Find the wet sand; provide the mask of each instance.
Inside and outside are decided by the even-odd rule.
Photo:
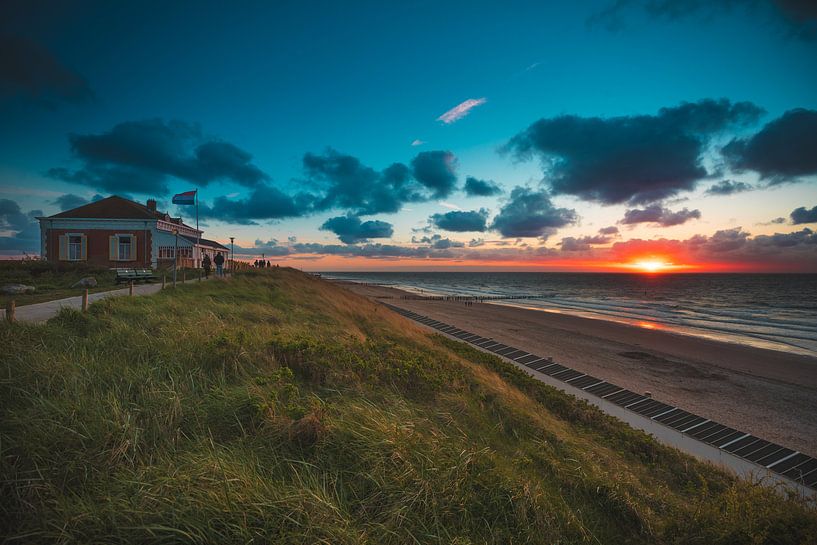
[[[638,392],[650,391],[654,398],[813,456],[817,456],[817,358],[727,343],[651,329],[551,312],[478,302],[468,306],[461,302],[410,300],[400,299],[407,293],[394,288],[337,282],[345,287],[363,295],[423,314],[466,330],[539,355],[553,357],[555,361]]]

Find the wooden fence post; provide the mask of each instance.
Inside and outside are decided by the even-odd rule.
[[[166,286],[166,274],[163,274],[162,279],[162,289],[164,290]]]
[[[185,283],[186,281],[186,268],[182,269],[182,283]]]
[[[129,296],[133,296],[134,294],[134,282],[132,279],[129,284]]]
[[[11,300],[7,302],[5,316],[7,321],[11,323],[15,321],[16,300]]]
[[[86,288],[84,291],[82,298],[82,310],[83,312],[87,312],[89,307],[89,290]]]
[[[198,281],[201,282],[202,280],[202,270],[200,269],[198,269]]]

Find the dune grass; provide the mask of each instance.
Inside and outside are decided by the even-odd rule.
[[[817,543],[817,512],[799,499],[730,476],[661,445],[582,402],[538,382],[495,357],[423,330],[388,310],[329,283],[289,269],[244,272],[227,281],[187,285],[149,297],[110,299],[94,304],[88,314],[65,310],[46,325],[0,325],[3,354],[0,381],[0,534],[10,543],[457,543],[697,543],[704,544]]]
[[[36,291],[32,293],[10,295],[0,294],[0,306],[5,306],[9,300],[13,300],[19,306],[81,295],[85,288],[73,288],[74,283],[85,277],[92,276],[98,281],[97,287],[91,288],[89,292],[107,291],[115,288],[115,272],[108,269],[83,263],[63,262],[49,262],[42,260],[6,260],[0,262],[0,286],[7,284],[23,284],[36,287]]]

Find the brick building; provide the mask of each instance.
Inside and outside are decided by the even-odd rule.
[[[39,219],[41,232],[41,255],[50,261],[80,261],[113,268],[140,267],[154,268],[172,265],[176,258],[175,253],[178,248],[180,266],[198,267],[206,253],[213,259],[218,252],[229,258],[228,248],[217,242],[201,238],[202,231],[184,224],[182,220],[156,210],[156,200],[150,199],[145,205],[117,196],[113,196]]]

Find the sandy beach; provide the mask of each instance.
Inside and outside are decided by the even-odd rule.
[[[486,303],[467,306],[461,302],[412,300],[400,299],[407,293],[395,288],[338,282],[357,293],[420,313],[469,331],[542,356],[551,356],[556,361],[638,392],[650,391],[654,398],[813,456],[817,455],[817,358],[721,342],[664,331],[544,311]]]

